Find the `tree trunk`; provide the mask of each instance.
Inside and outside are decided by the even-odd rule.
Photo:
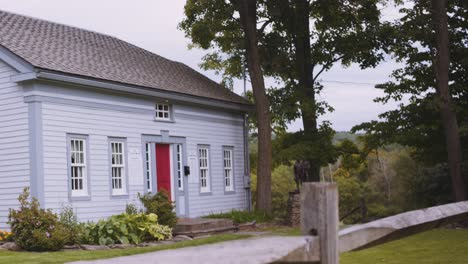
[[[271,122],[269,101],[266,94],[264,79],[259,56],[256,23],[256,0],[239,0],[238,4],[241,23],[244,31],[247,55],[247,63],[252,85],[257,114],[258,126],[258,151],[257,184],[257,201],[256,205],[258,210],[271,213],[271,174],[272,160],[271,137]]]
[[[311,53],[310,30],[309,13],[310,9],[308,0],[295,0],[295,39],[294,43],[296,51],[296,64],[299,80],[298,85],[299,89],[298,90],[300,101],[300,106],[304,130],[305,135],[309,138],[314,138],[317,134],[317,114],[313,75],[313,68],[311,62]],[[320,181],[320,164],[318,160],[311,158],[308,160],[310,164],[310,169],[305,181]]]
[[[465,186],[462,174],[462,155],[457,118],[451,99],[449,88],[449,39],[447,15],[447,0],[432,0],[432,11],[434,28],[436,33],[436,52],[435,65],[436,87],[441,118],[445,133],[448,158],[449,171],[452,183],[453,193],[455,201],[464,201],[466,198]]]

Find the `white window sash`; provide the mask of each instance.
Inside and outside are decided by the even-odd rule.
[[[182,149],[183,149],[181,144],[177,144],[176,147],[176,154],[177,160],[176,158],[177,166],[177,178],[178,190],[183,192],[184,188],[183,169],[183,158]]]
[[[210,176],[209,163],[210,165],[209,158],[209,149],[204,147],[205,148],[199,148],[199,163],[200,183],[200,191],[201,193],[205,193],[210,192]]]
[[[126,176],[126,164],[125,145],[123,141],[111,141],[109,145],[111,150],[110,162],[111,164],[111,170],[110,174],[111,178],[111,183],[112,195],[127,195]],[[119,173],[116,172],[119,171]]]
[[[170,105],[168,104],[156,104],[155,111],[155,119],[160,120],[171,120],[171,116]]]
[[[152,160],[151,150],[152,148],[150,143],[147,143],[146,146],[146,154],[145,158],[146,158],[145,162],[146,170],[146,187],[148,191],[148,192],[152,192],[152,162],[151,164]]]
[[[224,179],[225,191],[232,191],[234,190],[233,181],[233,151],[230,149],[224,149],[223,152],[223,173]]]
[[[88,196],[87,171],[87,158],[86,139],[80,138],[69,138],[69,148],[70,170],[70,182],[71,196],[75,197],[84,196]],[[75,175],[79,173],[81,175]],[[80,186],[82,188],[76,188]],[[74,157],[74,160],[71,158]]]

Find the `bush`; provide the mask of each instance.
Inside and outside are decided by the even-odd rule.
[[[127,203],[125,212],[130,215],[137,214],[138,214],[138,207],[137,209],[136,205],[132,204],[128,204]]]
[[[168,195],[166,191],[162,190],[157,193],[153,195],[153,194],[149,193],[142,196],[138,194],[140,200],[146,209],[146,213],[150,213],[155,214],[158,216],[160,224],[168,226],[172,228],[176,225],[177,221],[177,217],[175,211],[175,207],[170,200]]]
[[[62,249],[66,241],[68,241],[68,234],[56,215],[50,210],[46,210],[41,208],[36,198],[29,199],[29,188],[25,188],[23,192],[19,197],[20,206],[19,210],[10,209],[9,222],[13,235],[14,242],[23,249],[30,251],[56,251]]]
[[[0,242],[11,242],[13,237],[12,238],[12,233],[7,231],[0,230]]]
[[[71,207],[63,207],[60,213],[59,218],[60,223],[64,226],[65,230],[66,231],[68,240],[64,243],[67,245],[71,245],[80,244],[81,242],[84,230],[84,224],[78,222],[77,217]]]
[[[103,245],[122,244],[138,244],[145,241],[158,240],[164,240],[172,237],[172,228],[158,224],[158,217],[154,214],[133,214],[131,215],[124,213],[122,214],[113,216],[105,220],[101,220],[96,223],[89,223],[86,225],[84,237],[86,243]]]

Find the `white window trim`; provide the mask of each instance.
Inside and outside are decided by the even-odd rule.
[[[69,177],[71,197],[84,197],[89,196],[88,187],[88,173],[87,154],[88,156],[87,149],[87,137],[71,136],[68,139],[68,151],[69,167],[70,173]],[[72,141],[83,141],[83,159],[82,163],[72,163]],[[83,188],[80,190],[73,190],[73,167],[82,167],[82,181]]]
[[[166,103],[156,103],[155,106],[155,120],[160,121],[172,121],[172,107],[170,104]],[[163,117],[161,117],[160,118],[159,113],[163,113]],[[159,106],[163,106],[163,109],[161,110],[160,111]],[[164,114],[167,114],[167,117],[164,117]],[[167,110],[164,109],[164,107],[167,107]]]
[[[184,186],[183,167],[183,145],[181,144],[176,144],[176,163],[177,183],[177,188],[179,191],[183,191],[184,190]],[[179,184],[180,181],[180,186]]]
[[[225,191],[230,192],[234,191],[234,176],[233,157],[233,149],[231,148],[223,148],[223,177],[225,189]],[[226,166],[226,155],[225,157],[226,152],[229,152],[229,166]],[[227,170],[229,170],[229,186],[226,185],[227,180],[226,173]]]
[[[128,195],[127,188],[127,162],[126,147],[125,140],[121,139],[110,139],[109,142],[109,149],[110,157],[109,155],[110,171],[110,185],[112,197],[113,196]],[[122,149],[122,153],[115,153],[116,154],[121,154],[122,156],[122,164],[112,164],[112,159],[114,152],[113,153],[112,144],[121,144]],[[122,188],[118,189],[114,189],[113,186],[114,179],[113,174],[113,168],[121,168],[121,174]]]
[[[199,146],[198,149],[198,155],[199,175],[200,189],[200,193],[210,193],[211,191],[210,162],[210,151],[208,146]],[[205,150],[206,152],[206,166],[201,167],[201,150]],[[202,186],[202,170],[206,170],[206,186]]]

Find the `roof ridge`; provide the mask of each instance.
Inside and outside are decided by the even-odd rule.
[[[54,21],[42,18],[32,16],[11,11],[6,11],[2,9],[0,9],[0,13],[13,14],[11,15],[19,16],[30,19],[39,21],[67,27],[83,31],[86,31],[95,34],[103,35],[104,36],[122,41],[132,44],[130,43],[117,37],[110,35],[106,33],[99,32],[91,29],[82,28],[77,26],[70,25],[65,23],[59,22]]]
[[[66,27],[81,31],[83,31],[95,34],[104,36],[124,43],[132,46],[146,53],[151,53],[151,55],[156,56],[165,60],[176,63],[182,64],[187,67],[193,70],[202,75],[209,80],[218,84],[216,81],[212,80],[196,70],[182,62],[167,58],[153,52],[128,41],[115,36],[93,30],[67,24],[46,19],[31,16],[10,11],[7,11],[0,9],[0,13],[12,14],[12,15],[24,17],[30,19],[39,21],[53,24]]]

